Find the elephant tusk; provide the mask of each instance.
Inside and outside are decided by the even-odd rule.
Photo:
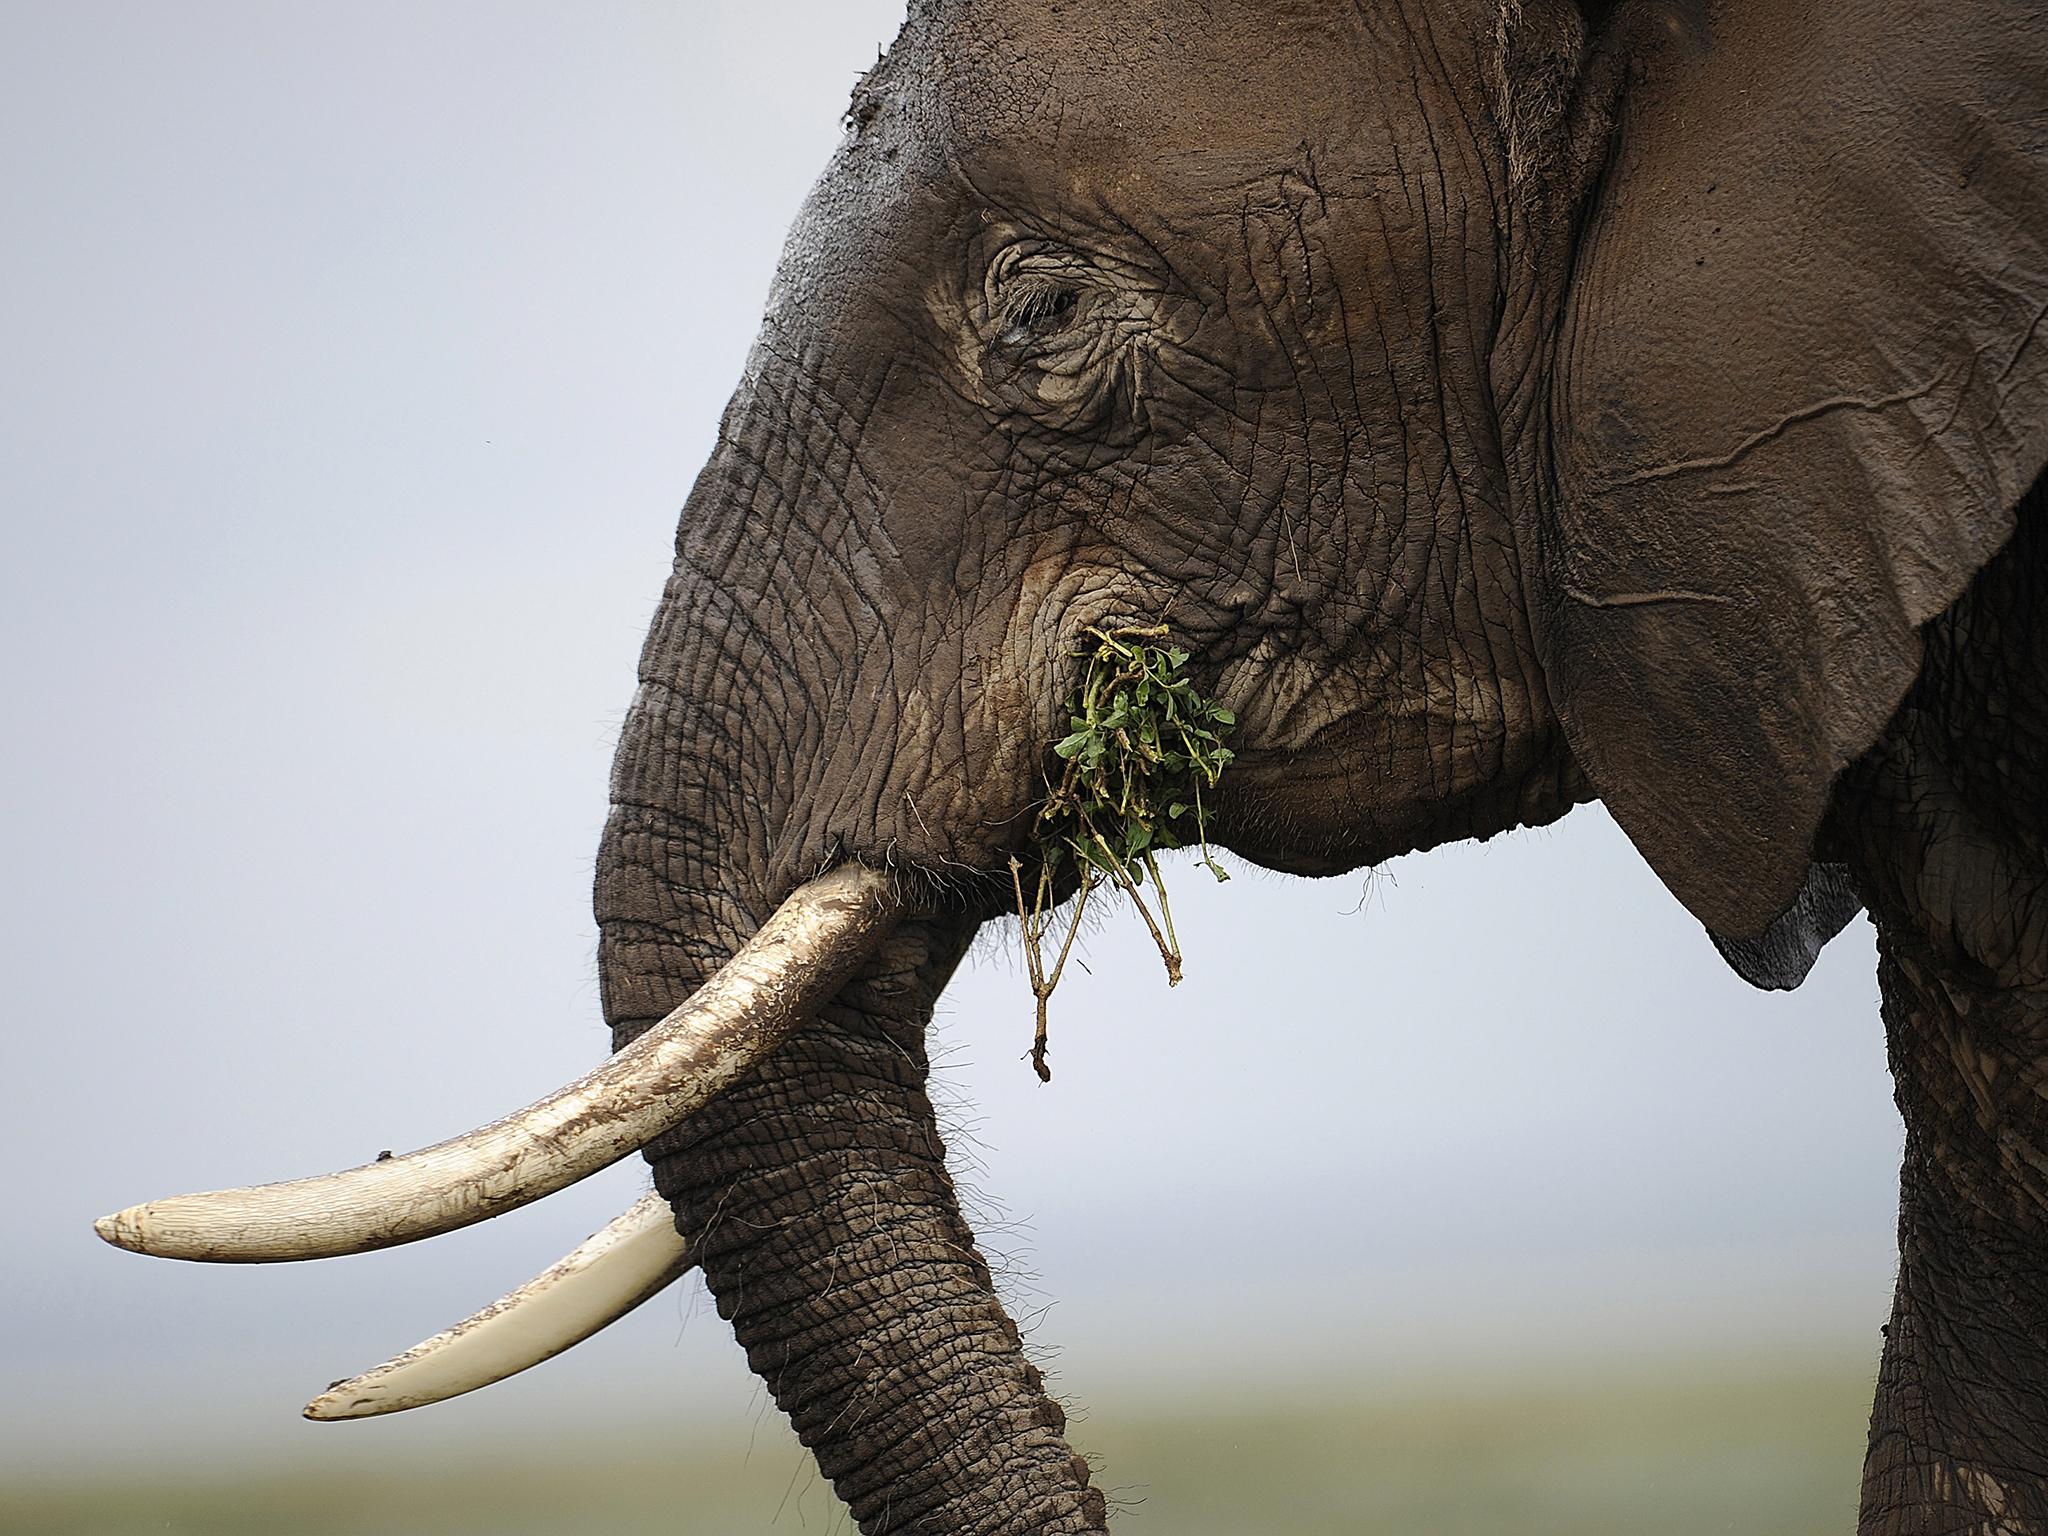
[[[575,1346],[668,1287],[695,1264],[664,1200],[650,1193],[549,1269],[468,1318],[369,1371],[337,1383],[306,1406],[303,1416],[316,1421],[338,1421],[387,1414],[446,1400],[500,1381]]]
[[[218,1262],[266,1262],[330,1257],[391,1246],[451,1231],[542,1197],[609,1165],[688,1117],[772,1052],[793,1029],[816,1013],[881,942],[903,910],[886,873],[846,864],[798,889],[722,969],[665,1019],[585,1076],[527,1107],[469,1133],[411,1153],[305,1179],[176,1197],[129,1208],[96,1222],[98,1235],[118,1247],[159,1256]]]

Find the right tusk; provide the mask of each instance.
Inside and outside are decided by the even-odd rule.
[[[95,1223],[100,1236],[119,1247],[160,1256],[219,1262],[264,1262],[329,1257],[387,1247],[451,1231],[550,1194],[622,1158],[689,1116],[774,1051],[791,1031],[814,1015],[877,947],[903,911],[887,875],[856,864],[842,866],[795,891],[725,966],[664,1020],[580,1079],[530,1106],[466,1134],[405,1155],[301,1180],[176,1197],[123,1210]]]
[[[505,1379],[580,1343],[665,1289],[694,1265],[665,1200],[650,1193],[552,1267],[462,1322],[369,1371],[336,1384],[305,1407],[304,1417],[320,1421],[337,1421],[386,1414],[446,1400]]]

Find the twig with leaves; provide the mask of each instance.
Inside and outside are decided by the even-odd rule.
[[[1036,860],[1035,889],[1027,902],[1023,862],[1013,856],[1010,863],[1037,1014],[1031,1061],[1041,1080],[1051,1079],[1047,1058],[1047,1003],[1064,970],[1092,890],[1106,881],[1131,898],[1159,950],[1172,986],[1182,979],[1182,957],[1156,853],[1195,845],[1202,864],[1220,881],[1230,878],[1208,849],[1203,791],[1214,790],[1233,755],[1224,741],[1236,722],[1232,712],[1202,697],[1183,673],[1190,653],[1167,643],[1171,631],[1161,626],[1088,629],[1082,680],[1069,701],[1069,734],[1052,749],[1063,765],[1032,826]],[[1079,894],[1051,968],[1044,964],[1054,885],[1070,864],[1080,877]],[[1148,879],[1158,905],[1156,917],[1144,893]]]

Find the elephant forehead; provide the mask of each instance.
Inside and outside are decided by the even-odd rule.
[[[1404,233],[1463,215],[1452,207],[1485,196],[1502,181],[1473,132],[1487,118],[1477,54],[1481,29],[1465,26],[1460,0],[1431,8],[1422,27],[1397,4],[1371,7],[1293,0],[1127,0],[923,0],[885,57],[853,91],[845,139],[791,236],[771,302],[771,320],[847,321],[844,335],[858,338],[883,304],[894,327],[926,310],[903,297],[936,281],[944,299],[979,291],[988,228],[1013,228],[1189,273],[1227,265],[1245,254],[1246,217],[1271,222],[1275,240],[1304,239],[1312,225],[1331,248],[1396,243],[1427,253],[1435,248]],[[1364,230],[1366,241],[1335,239],[1344,230]]]
[[[1272,159],[1328,137],[1341,121],[1373,113],[1376,75],[1413,77],[1412,36],[1362,22],[1353,7],[1246,0],[1100,0],[1084,5],[1035,0],[941,0],[908,27],[877,83],[894,77],[922,97],[921,122],[966,154],[991,146],[1071,167],[1126,171],[1182,163],[1218,153]]]

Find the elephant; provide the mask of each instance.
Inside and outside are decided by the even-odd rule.
[[[660,1197],[555,1275],[577,1285],[622,1248],[652,1254],[547,1343],[560,1348],[691,1265],[862,1532],[1101,1533],[1108,1514],[960,1210],[927,1088],[926,1022],[976,931],[1010,912],[1089,631],[1161,627],[1235,725],[1205,833],[1250,863],[1311,877],[1550,821],[1597,798],[1736,971],[1760,987],[1795,988],[1833,935],[1866,909],[1878,935],[1883,1022],[1905,1131],[1897,1275],[1864,1468],[1860,1532],[2048,1536],[2048,620],[2048,129],[2048,10],[2021,0],[1962,6],[1853,0],[913,0],[899,38],[853,92],[842,142],[790,233],[755,345],[687,505],[617,752],[595,882],[602,1001],[618,1053],[578,1086],[467,1139],[298,1185],[139,1207],[100,1224],[123,1247],[252,1260],[383,1246],[477,1219],[643,1148]]]

